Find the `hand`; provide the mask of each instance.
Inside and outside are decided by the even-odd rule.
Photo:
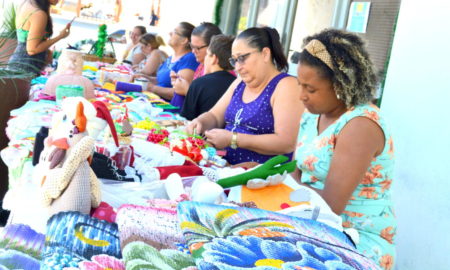
[[[175,92],[180,95],[186,95],[187,91],[189,87],[189,82],[180,76],[178,76],[175,80],[173,84],[172,83],[174,90],[175,88]]]
[[[232,132],[224,129],[211,129],[213,130],[205,131],[206,141],[212,145],[217,149],[223,149],[231,144]]]
[[[185,130],[186,132],[187,133],[191,135],[200,135],[204,132],[202,123],[197,118],[193,120],[187,125]]]
[[[63,39],[70,35],[70,31],[71,25],[70,23],[68,24],[67,24],[65,28],[60,32],[59,36],[62,40]]]
[[[172,70],[171,72],[170,70],[170,75],[172,87],[174,85],[177,78],[179,77],[177,73]]]

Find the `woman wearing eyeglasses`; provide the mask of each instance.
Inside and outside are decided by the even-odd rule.
[[[194,27],[192,24],[185,22],[181,22],[170,34],[169,45],[174,50],[174,54],[161,64],[156,75],[156,84],[149,83],[147,90],[152,92],[167,100],[171,100],[174,96],[175,90],[172,85],[170,74],[172,72],[183,78],[190,83],[193,79],[194,73],[199,64],[195,59],[195,55],[191,52],[190,41],[191,34]]]
[[[219,27],[214,24],[207,22],[203,22],[192,31],[191,38],[190,47],[199,65],[195,71],[193,79],[196,79],[204,75],[205,72],[204,67],[204,62],[208,47],[210,44],[212,36],[218,35],[222,33]],[[172,73],[172,83],[174,87],[175,91],[171,104],[180,108],[183,106],[185,97],[188,91],[190,84],[187,80],[178,74]]]
[[[252,162],[263,163],[275,155],[284,154],[292,158],[298,131],[300,117],[304,107],[300,100],[300,91],[296,79],[284,73],[288,67],[287,60],[283,53],[278,32],[272,28],[266,27],[262,28],[249,28],[238,35],[232,46],[232,56],[229,61],[234,67],[240,78],[236,80],[213,108],[192,121],[187,128],[187,132],[192,133],[205,134],[208,142],[217,148],[227,150],[226,159],[231,164],[254,161]]]

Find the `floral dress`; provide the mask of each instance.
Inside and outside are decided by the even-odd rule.
[[[306,112],[302,115],[296,153],[297,166],[302,171],[301,182],[320,190],[324,189],[325,183],[331,163],[336,142],[340,132],[349,121],[356,117],[366,117],[377,123],[383,130],[385,137],[385,146],[381,154],[373,159],[364,177],[353,193],[344,211],[341,215],[344,228],[355,228],[359,234],[359,242],[356,246],[358,250],[377,263],[384,269],[393,269],[395,254],[394,237],[396,230],[396,224],[392,204],[390,190],[393,174],[394,162],[392,137],[386,128],[385,123],[381,117],[379,108],[373,105],[366,104],[353,107],[319,134],[317,130],[319,115]]]

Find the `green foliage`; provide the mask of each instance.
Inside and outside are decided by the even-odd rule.
[[[16,16],[16,11],[15,6],[11,3],[7,4],[3,3],[2,8],[2,13],[3,17],[1,27],[0,33],[0,37],[12,38],[16,38],[16,22],[15,24]]]
[[[219,25],[221,22],[221,15],[223,4],[223,0],[217,0],[215,5],[214,16],[214,21],[213,21],[215,25],[219,26]]]
[[[96,51],[95,53],[99,58],[103,58],[107,39],[107,30],[106,32],[107,26],[104,24],[103,24],[99,26],[98,37],[98,39],[95,47]]]

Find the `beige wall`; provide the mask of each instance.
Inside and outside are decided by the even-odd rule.
[[[331,26],[333,15],[335,0],[299,0],[298,2],[296,18],[294,24],[290,49],[299,51],[301,47],[302,41],[306,36],[316,33],[322,30]]]

